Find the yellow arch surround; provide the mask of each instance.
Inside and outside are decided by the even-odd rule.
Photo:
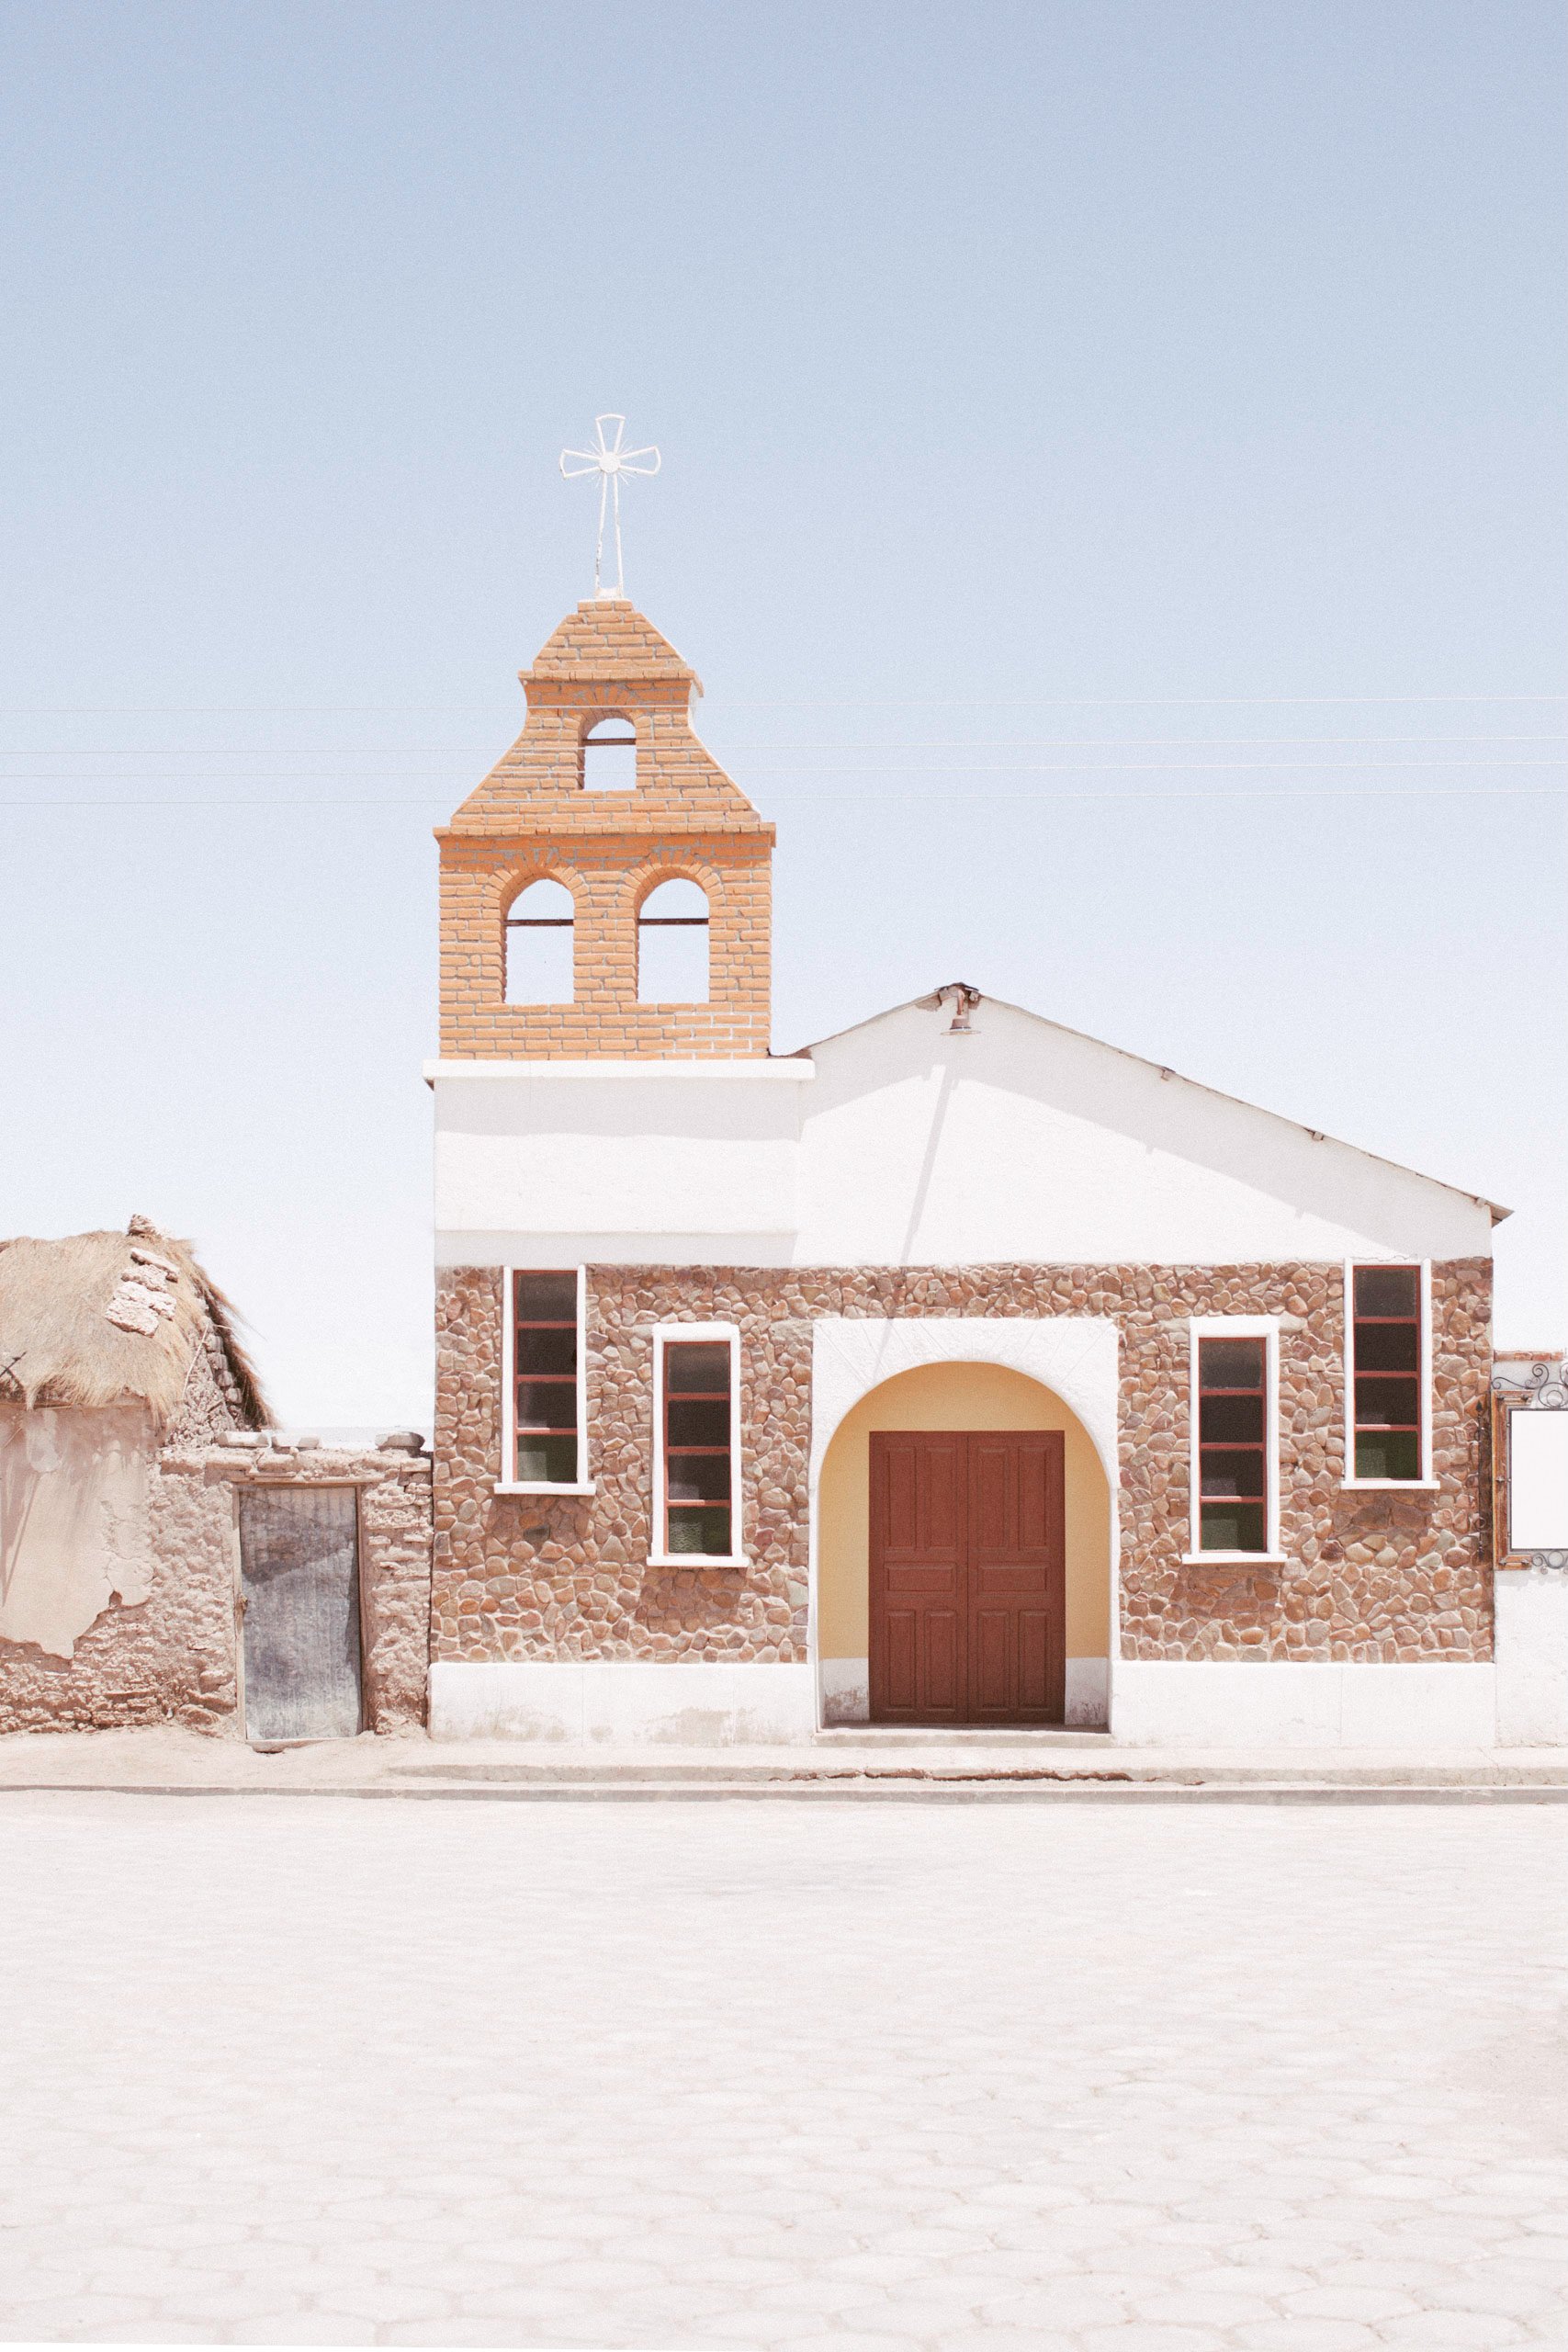
[[[1111,1612],[1111,1499],[1108,1483],[1092,1440],[1070,1408],[1037,1381],[1003,1365],[945,1361],[897,1374],[861,1398],[844,1418],[828,1448],[819,1480],[818,1533],[818,1642],[820,1659],[864,1659],[869,1646],[869,1440],[872,1430],[1059,1430],[1065,1436],[1067,1657],[1102,1659],[1109,1654]]]

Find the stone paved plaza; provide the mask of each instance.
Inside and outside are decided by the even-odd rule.
[[[6,2025],[0,2048],[0,2337],[24,2339],[739,2347],[1012,2352],[1350,2352],[1568,2345],[1568,1810],[1552,1804],[1165,1804],[1126,1800],[560,1803],[6,1793],[0,1800]]]

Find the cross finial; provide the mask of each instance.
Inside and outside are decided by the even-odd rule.
[[[621,414],[606,413],[595,418],[596,448],[592,451],[563,450],[559,459],[560,471],[567,480],[596,472],[601,480],[594,573],[594,596],[623,597],[625,593],[619,507],[619,487],[623,474],[653,475],[660,469],[660,450],[651,447],[626,452],[621,447],[626,420]],[[613,523],[616,578],[612,587],[603,585],[604,536],[607,513]]]

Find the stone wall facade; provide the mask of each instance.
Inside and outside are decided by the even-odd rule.
[[[796,1662],[807,1657],[807,1530],[812,1326],[819,1317],[1098,1317],[1120,1329],[1120,1651],[1134,1658],[1388,1662],[1489,1659],[1493,1634],[1487,1446],[1491,1264],[1478,1258],[1432,1268],[1434,1492],[1344,1489],[1344,1280],[1341,1267],[1312,1263],[1207,1268],[1141,1266],[814,1270],[589,1267],[585,1364],[592,1497],[500,1496],[502,1275],[494,1269],[456,1269],[439,1276],[432,1657],[457,1660],[621,1658]],[[1189,1564],[1189,1318],[1228,1315],[1280,1317],[1280,1565]],[[651,1568],[652,1327],[678,1321],[734,1323],[740,1330],[744,1568]]]

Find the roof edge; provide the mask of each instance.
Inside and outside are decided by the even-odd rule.
[[[1294,1129],[1314,1142],[1329,1144],[1466,1200],[1488,1211],[1494,1227],[1513,1215],[1513,1210],[1468,1187],[1429,1174],[1279,1112],[1234,1095],[1124,1048],[1075,1029],[1028,1008],[976,989],[968,982],[949,982],[915,999],[908,1000],[795,1050],[800,1056],[814,1057],[817,1051],[904,1011],[932,1008],[944,995],[958,988],[967,991],[977,1003],[991,1003],[1062,1035],[1113,1055],[1159,1077]]]

